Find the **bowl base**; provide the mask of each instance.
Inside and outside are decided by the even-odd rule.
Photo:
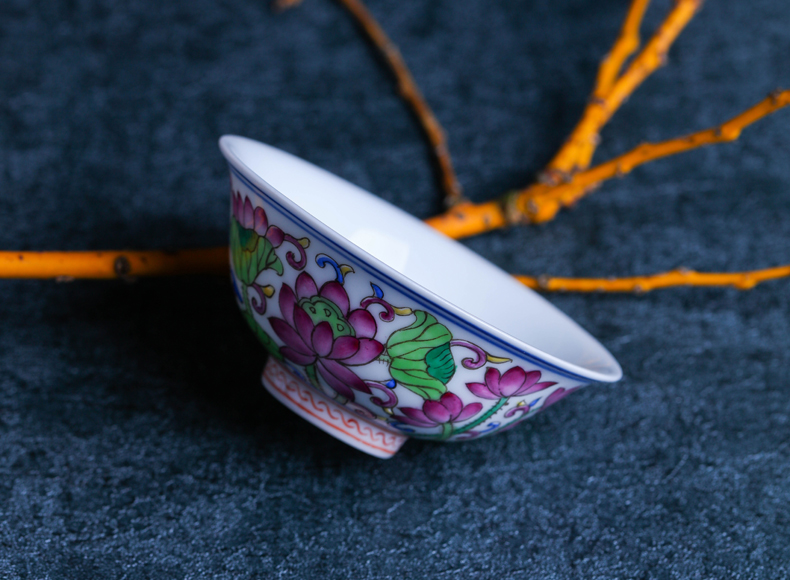
[[[276,359],[270,356],[262,373],[262,383],[269,393],[292,411],[315,426],[345,443],[361,451],[379,458],[388,458],[395,454],[407,439],[405,435],[398,434],[354,413],[306,383]]]

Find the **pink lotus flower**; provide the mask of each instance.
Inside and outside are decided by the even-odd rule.
[[[521,367],[515,366],[501,375],[498,369],[491,367],[486,370],[485,377],[485,383],[467,383],[467,387],[472,393],[481,398],[493,400],[531,394],[555,385],[557,382],[538,382],[541,377],[541,371],[533,371],[525,372]]]
[[[435,427],[443,424],[463,421],[477,414],[482,408],[482,404],[477,402],[464,406],[462,400],[455,394],[448,392],[442,395],[438,401],[428,400],[424,402],[422,410],[414,408],[402,408],[403,416],[394,416],[398,420],[417,427]]]
[[[237,222],[245,229],[250,230],[254,230],[259,236],[266,237],[271,242],[274,247],[279,247],[283,242],[285,235],[279,227],[275,226],[269,227],[267,215],[262,207],[253,208],[250,199],[238,193],[231,193],[232,201],[232,213]]]
[[[349,312],[350,305],[348,296],[342,285],[335,281],[325,283],[319,290],[313,278],[304,271],[296,280],[296,294],[287,284],[280,287],[279,304],[282,318],[270,317],[271,328],[285,344],[280,349],[280,353],[289,360],[299,365],[308,366],[314,364],[317,372],[334,391],[350,400],[355,400],[352,389],[366,393],[372,393],[363,380],[347,367],[367,364],[376,359],[383,351],[384,346],[373,338],[376,332],[376,322],[368,310],[358,309]]]

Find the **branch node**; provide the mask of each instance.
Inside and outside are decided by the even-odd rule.
[[[507,193],[501,199],[501,208],[505,221],[508,226],[518,225],[529,220],[518,207],[519,191],[514,190]],[[539,209],[532,199],[527,204],[527,210],[532,214],[536,213]]]
[[[113,267],[114,271],[117,276],[122,277],[128,276],[131,271],[131,264],[126,256],[119,256],[114,260]]]

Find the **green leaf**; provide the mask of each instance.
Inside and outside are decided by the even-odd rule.
[[[450,342],[433,349],[427,353],[426,358],[427,371],[429,375],[441,381],[442,383],[447,384],[454,374],[456,367],[451,351]]]
[[[394,361],[390,368],[390,374],[394,380],[408,389],[425,399],[438,400],[447,390],[446,386],[440,381],[430,376],[424,368],[420,368],[416,365],[410,368],[402,368],[405,361]]]
[[[260,273],[268,269],[274,269],[279,275],[283,274],[283,264],[275,252],[275,248],[267,238],[258,235],[255,231],[242,228],[234,218],[231,222],[231,251],[234,270],[239,279],[246,285],[251,285]]]
[[[386,344],[387,354],[391,359],[390,368],[391,376],[400,384],[427,399],[437,400],[447,391],[446,386],[456,369],[450,350],[451,333],[445,326],[439,323],[435,317],[424,311],[415,311],[415,320],[411,325],[392,334]]]

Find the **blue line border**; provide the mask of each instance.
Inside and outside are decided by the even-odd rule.
[[[268,194],[242,174],[233,165],[229,163],[230,172],[239,179],[256,194],[299,225],[349,260],[356,264],[361,263],[365,272],[386,282],[428,310],[437,311],[474,336],[495,344],[511,355],[528,360],[534,364],[569,379],[581,380],[587,383],[594,382],[592,379],[564,370],[529,353],[516,349],[499,338],[488,333],[469,323],[443,307],[429,300],[380,271],[358,256],[354,256],[275,200]]]

